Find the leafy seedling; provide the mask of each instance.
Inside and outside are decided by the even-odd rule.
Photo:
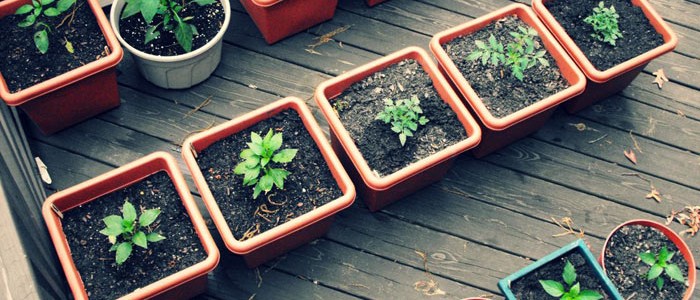
[[[32,26],[36,30],[33,36],[35,46],[41,54],[45,54],[48,50],[49,46],[49,34],[53,28],[41,20],[42,16],[51,17],[55,17],[60,15],[71,8],[75,4],[76,0],[60,0],[57,2],[55,7],[48,7],[56,0],[32,0],[32,3],[23,5],[15,11],[15,15],[28,15],[16,26],[24,28]]]
[[[399,139],[402,146],[406,143],[407,137],[411,137],[417,129],[419,125],[425,125],[429,120],[424,116],[422,116],[423,112],[420,106],[420,101],[416,95],[412,95],[410,99],[403,99],[395,101],[388,98],[384,99],[385,106],[383,111],[378,114],[375,119],[391,125],[391,130],[399,135]]]
[[[101,234],[108,236],[109,242],[113,245],[109,251],[116,251],[116,263],[119,265],[123,264],[130,256],[134,244],[147,250],[149,242],[158,242],[164,240],[165,237],[155,232],[150,232],[149,226],[154,223],[160,213],[160,209],[152,209],[144,210],[139,217],[135,208],[127,199],[122,208],[122,216],[116,215],[111,215],[104,218],[103,221],[107,227],[100,231]]]
[[[545,66],[549,66],[549,62],[544,57],[547,51],[543,50],[536,51],[539,46],[535,43],[534,38],[538,35],[536,29],[518,26],[518,31],[508,33],[515,39],[504,47],[502,43],[498,42],[496,38],[492,35],[488,38],[488,43],[478,40],[474,41],[477,49],[468,55],[467,60],[480,60],[483,66],[489,63],[495,66],[505,65],[510,67],[511,74],[519,80],[522,81],[524,77],[524,71],[538,64]]]
[[[581,290],[580,283],[576,282],[577,276],[575,269],[571,262],[567,261],[563,269],[562,277],[568,289],[568,291],[564,285],[557,281],[551,280],[539,280],[539,282],[544,289],[546,293],[561,300],[596,300],[604,298],[599,292],[592,290]]]
[[[173,32],[178,43],[186,52],[191,52],[193,39],[198,33],[196,26],[186,23],[194,18],[194,16],[181,16],[180,14],[185,7],[194,3],[200,6],[204,6],[216,3],[216,0],[194,0],[189,2],[185,1],[169,0],[126,0],[126,6],[122,12],[121,19],[125,19],[140,13],[143,18],[148,25],[145,36],[144,45],[160,37],[159,26],[166,32]],[[157,14],[162,16],[162,21],[153,24],[154,18]]]
[[[284,189],[284,181],[287,177],[291,173],[281,168],[273,168],[272,163],[277,163],[281,164],[291,162],[297,154],[298,149],[288,149],[278,150],[281,148],[283,141],[282,133],[274,133],[271,128],[263,139],[257,132],[251,132],[251,142],[247,143],[249,148],[245,149],[240,153],[240,157],[245,160],[235,167],[234,173],[238,175],[244,175],[243,184],[247,186],[255,185],[253,196],[255,200],[262,191],[269,192],[275,186],[280,189]]]
[[[645,252],[637,254],[643,262],[651,267],[647,273],[647,280],[656,280],[656,285],[659,290],[662,289],[665,281],[661,275],[665,274],[674,281],[685,282],[685,279],[679,267],[675,264],[669,263],[675,254],[673,252],[669,252],[666,246],[663,246],[658,254],[650,252]]]
[[[600,1],[598,7],[593,8],[593,13],[585,18],[584,22],[592,26],[594,31],[595,32],[590,35],[600,41],[608,43],[613,46],[616,46],[616,40],[623,37],[618,25],[619,16],[612,4],[610,8],[606,8],[603,1]]]

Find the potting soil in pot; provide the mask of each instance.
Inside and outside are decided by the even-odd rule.
[[[666,237],[663,233],[652,227],[637,225],[631,225],[623,227],[611,236],[605,251],[605,264],[607,275],[617,287],[622,296],[627,298],[634,293],[634,300],[682,299],[687,287],[684,282],[673,281],[664,274],[664,284],[662,290],[657,289],[655,280],[647,280],[647,276],[650,266],[642,262],[639,257],[639,253],[650,251],[657,254],[665,244],[670,253],[674,253],[670,263],[677,264],[687,281],[688,264],[674,243]]]
[[[161,171],[129,186],[101,197],[84,205],[64,212],[63,227],[76,266],[81,276],[90,299],[115,299],[204,260],[207,255],[202,246],[189,217],[173,184],[166,172]],[[116,265],[114,252],[109,251],[112,245],[106,236],[98,232],[105,228],[104,218],[110,215],[122,215],[122,207],[127,200],[133,205],[140,217],[142,210],[158,208],[162,211],[150,228],[166,238],[160,242],[148,242],[148,250],[134,245],[131,255],[122,265]]]
[[[471,53],[478,50],[476,43],[478,41],[489,44],[488,40],[492,34],[498,43],[502,44],[507,58],[508,44],[516,42],[511,33],[520,33],[519,27],[530,28],[527,24],[515,17],[506,17],[470,34],[456,38],[444,45],[446,52],[469,83],[491,114],[497,118],[502,118],[559,92],[570,86],[561,74],[555,61],[547,51],[542,58],[547,60],[548,67],[538,63],[522,72],[524,76],[522,82],[512,74],[511,67],[502,63],[496,66],[489,61],[484,65],[480,59],[472,60],[467,59]],[[534,52],[545,50],[540,37],[535,35],[532,39],[534,43]]]
[[[178,43],[173,31],[167,31],[163,29],[163,25],[158,26],[159,36],[148,43],[144,43],[147,29],[151,26],[146,23],[141,14],[137,14],[130,17],[119,20],[119,29],[121,37],[131,46],[143,52],[159,56],[173,56],[187,53]],[[194,1],[186,1],[182,3],[187,3],[179,14],[182,18],[189,17],[194,17],[186,23],[196,26],[197,34],[193,34],[192,47],[192,51],[202,47],[216,36],[220,30],[223,24],[225,16],[221,2],[217,2],[209,5],[201,6]],[[153,19],[152,24],[157,24],[162,23],[163,19],[162,15],[157,14]]]
[[[632,5],[631,0],[604,0],[604,6],[608,9],[612,4],[619,16],[618,25],[623,37],[616,40],[616,47],[600,41],[591,36],[594,32],[593,27],[582,20],[593,13],[593,9],[599,5],[600,0],[556,0],[544,2],[545,6],[595,67],[599,70],[603,71],[664,44],[663,38],[653,27],[640,8]]]
[[[404,60],[370,76],[352,85],[331,103],[338,113],[340,119],[370,167],[380,176],[385,176],[400,170],[408,165],[440,151],[467,138],[467,133],[456,115],[437,93],[429,76],[415,60]],[[391,130],[391,125],[376,119],[377,115],[384,110],[384,99],[398,100],[411,98],[413,95],[418,97],[423,114],[429,121],[424,125],[419,125],[413,136],[408,137],[404,146],[401,145],[398,134]]]
[[[75,14],[72,8],[57,17],[48,17],[42,14],[35,22],[43,22],[51,28],[48,34],[49,44],[47,53],[41,54],[34,44],[34,33],[45,28],[40,25],[38,30],[33,26],[22,28],[17,25],[28,15],[9,15],[0,19],[0,31],[3,35],[0,39],[0,73],[4,78],[10,91],[14,93],[57,76],[108,55],[109,51],[105,40],[87,1],[83,0],[78,0],[74,6]],[[71,45],[74,53],[70,53],[66,45],[68,41]],[[54,3],[48,6],[53,7]]]
[[[286,110],[249,128],[214,143],[199,153],[196,160],[215,199],[235,238],[239,240],[245,240],[306,213],[342,196],[342,192],[339,188],[319,149],[295,110]],[[284,190],[274,187],[269,193],[262,192],[257,198],[253,199],[254,186],[243,186],[243,176],[234,174],[234,170],[237,164],[244,160],[238,155],[248,147],[247,143],[251,142],[251,132],[255,132],[264,137],[271,128],[275,133],[282,132],[283,143],[280,149],[298,149],[297,154],[291,162],[285,164],[272,162],[274,168],[281,168],[291,173],[284,181]]]
[[[579,282],[581,291],[586,290],[592,290],[597,292],[605,298],[602,299],[613,299],[604,291],[603,284],[595,274],[593,270],[587,263],[582,254],[577,251],[572,251],[552,261],[516,280],[512,282],[510,287],[516,299],[523,300],[531,300],[558,299],[546,293],[539,280],[551,280],[560,282],[568,292],[569,288],[563,279],[562,275],[566,262],[569,261],[575,267],[576,277],[575,282]]]

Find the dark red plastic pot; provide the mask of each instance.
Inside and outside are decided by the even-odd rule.
[[[315,94],[316,101],[329,123],[331,140],[333,147],[356,184],[359,193],[371,211],[376,211],[387,205],[412,193],[442,179],[452,165],[457,155],[470,149],[477,145],[481,138],[481,131],[476,122],[466,109],[447,81],[442,75],[435,64],[425,51],[417,47],[409,47],[364,65],[320,84],[317,88]],[[412,59],[417,61],[429,75],[438,94],[453,110],[464,127],[468,138],[408,166],[392,174],[380,178],[372,171],[348,132],[339,119],[329,101],[339,95],[354,83],[362,80],[368,76],[406,59]]]
[[[582,73],[528,6],[520,4],[513,4],[463,24],[436,34],[430,42],[430,48],[436,57],[442,70],[448,76],[467,102],[476,116],[483,130],[481,143],[472,152],[475,157],[482,157],[536,131],[544,125],[559,104],[581,93],[585,85],[585,78]],[[454,39],[475,32],[497,20],[513,14],[537,31],[544,44],[545,49],[551,54],[564,77],[571,86],[566,89],[507,116],[500,118],[496,118],[491,114],[455,64],[449,57],[443,46]]]
[[[388,0],[366,0],[367,5],[371,7],[377,5],[386,1]]]
[[[268,44],[272,44],[289,36],[302,31],[332,18],[339,0],[240,0],[246,10],[249,14],[260,31]]]
[[[19,106],[39,128],[46,135],[54,133],[89,118],[120,105],[116,76],[116,66],[122,59],[123,51],[98,1],[94,0],[87,0],[102,31],[110,51],[109,55],[63,74],[17,92],[11,93],[1,73],[0,75],[0,97],[10,106]],[[31,3],[31,0],[7,0],[0,2],[0,18],[14,13],[17,8],[24,4]]]
[[[646,0],[631,0],[632,4],[641,8],[644,14],[657,32],[663,36],[663,44],[647,52],[604,71],[597,70],[578,46],[574,42],[561,25],[547,9],[544,4],[547,0],[533,0],[532,5],[535,12],[582,70],[587,78],[586,88],[583,93],[566,102],[564,106],[568,112],[574,113],[592,104],[619,92],[629,85],[651,60],[673,50],[678,42],[677,37],[659,15]]]

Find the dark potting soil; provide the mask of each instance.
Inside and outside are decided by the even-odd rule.
[[[467,138],[467,133],[456,115],[437,93],[429,76],[416,60],[404,60],[372,75],[352,85],[331,103],[339,115],[340,119],[370,167],[379,176],[387,176],[413,163],[440,151]],[[410,98],[417,95],[424,115],[429,121],[426,125],[419,126],[413,137],[409,137],[402,148],[398,135],[391,130],[392,126],[374,118],[384,110],[384,98],[395,100]]]
[[[477,49],[475,41],[479,40],[488,44],[488,38],[493,34],[496,39],[505,46],[514,41],[509,32],[518,32],[518,26],[529,28],[527,24],[515,17],[506,17],[490,24],[476,32],[456,38],[444,45],[449,56],[466,79],[492,115],[497,118],[505,117],[567,88],[569,84],[561,74],[553,57],[547,52],[544,57],[550,64],[546,67],[539,64],[524,71],[524,77],[521,82],[511,74],[510,66],[495,66],[490,63],[483,66],[480,59],[470,61],[466,58]],[[535,43],[535,51],[545,50],[542,39],[538,36],[533,39]]]
[[[197,162],[218,205],[236,240],[245,240],[313,210],[341,196],[342,193],[315,142],[306,129],[299,115],[293,110],[286,110],[249,128],[216,142],[199,153]],[[257,199],[253,199],[254,186],[243,186],[243,175],[234,175],[234,167],[243,160],[238,155],[246,148],[252,131],[264,136],[270,130],[283,133],[283,143],[280,149],[298,149],[296,156],[290,163],[282,164],[273,163],[291,173],[284,182],[284,191],[275,187],[268,193],[261,193]]]
[[[63,228],[71,250],[73,259],[84,283],[89,299],[113,299],[117,298],[204,260],[206,255],[189,217],[171,180],[165,171],[161,171],[129,186],[101,197],[87,204],[70,210],[64,213]],[[111,252],[108,237],[98,232],[106,227],[102,219],[110,215],[122,215],[121,208],[126,200],[133,204],[140,217],[141,209],[160,208],[161,213],[150,228],[167,239],[153,243],[148,243],[148,249],[134,246],[130,257],[119,267],[115,261],[115,252]]]
[[[94,16],[86,0],[79,0],[75,3],[77,7],[72,23],[69,18],[60,26],[64,16],[69,16],[72,9],[57,17],[47,17],[42,14],[38,21],[44,22],[52,28],[49,34],[49,47],[47,53],[42,55],[34,45],[33,36],[35,32],[34,25],[23,29],[17,26],[27,15],[9,15],[0,19],[0,32],[3,32],[3,36],[0,40],[0,72],[6,81],[10,91],[14,93],[62,74],[103,57],[109,54],[106,42]],[[69,53],[65,45],[67,40],[73,45],[74,53]]]
[[[637,254],[649,251],[656,253],[665,245],[670,253],[674,253],[671,263],[678,265],[687,282],[688,264],[674,243],[667,238],[663,233],[652,227],[637,225],[623,227],[612,235],[605,251],[605,263],[607,275],[617,287],[622,296],[626,299],[635,293],[634,299],[638,300],[675,299],[682,299],[687,287],[685,283],[674,281],[664,274],[664,283],[662,291],[657,289],[655,280],[648,281],[645,276],[651,267],[642,262]]]
[[[577,251],[573,251],[553,261],[552,261],[516,280],[511,283],[511,289],[514,294],[516,299],[523,300],[531,299],[534,300],[559,299],[546,293],[539,281],[540,280],[553,280],[563,284],[568,291],[569,288],[563,280],[562,275],[566,262],[569,260],[574,267],[577,275],[576,282],[580,283],[581,290],[594,290],[604,296],[604,299],[612,299],[606,292],[603,287],[603,283],[599,280],[591,266],[587,263],[582,254]]]
[[[159,56],[173,56],[186,53],[184,49],[178,44],[173,31],[167,31],[163,29],[162,25],[157,28],[161,33],[159,37],[151,41],[144,45],[146,30],[150,27],[139,13],[128,18],[119,20],[119,30],[122,37],[129,45],[143,52]],[[211,5],[201,6],[192,1],[189,2],[185,1],[187,4],[179,14],[182,18],[189,17],[195,17],[186,23],[196,26],[198,34],[193,36],[192,47],[192,51],[200,48],[215,37],[223,25],[225,14],[221,2],[217,2]],[[157,24],[163,21],[163,15],[156,15],[153,19],[152,24]]]
[[[623,37],[617,40],[615,46],[599,41],[590,35],[594,32],[592,26],[582,20],[593,13],[593,8],[598,6],[600,0],[557,0],[544,2],[546,7],[595,67],[599,70],[604,71],[608,69],[655,48],[663,44],[663,38],[653,27],[640,8],[632,5],[630,0],[605,0],[604,5],[609,8],[612,4],[619,15],[618,25]]]

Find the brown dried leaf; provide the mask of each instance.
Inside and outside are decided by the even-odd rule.
[[[634,151],[630,149],[626,150],[624,150],[624,154],[626,158],[632,162],[632,163],[636,165],[637,163],[636,155]]]
[[[644,197],[647,199],[653,199],[658,202],[661,202],[661,195],[655,187],[651,186],[651,191]]]
[[[656,77],[653,82],[653,83],[657,84],[659,89],[662,89],[664,82],[668,82],[669,80],[666,76],[664,71],[663,69],[659,69],[655,72],[653,72],[653,75],[657,76]]]
[[[425,295],[427,296],[446,295],[444,291],[440,289],[438,283],[431,279],[428,281],[423,281],[425,280],[418,281],[414,283],[414,289],[417,291],[421,292]]]
[[[689,228],[680,232],[681,236],[686,234],[694,236],[700,231],[700,206],[687,206],[682,210],[677,212],[677,211],[672,210],[671,214],[667,218],[667,224],[669,224],[673,219],[677,220],[680,224],[688,226]]]

